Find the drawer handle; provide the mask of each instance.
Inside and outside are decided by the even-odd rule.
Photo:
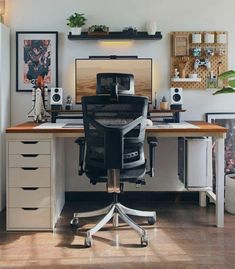
[[[40,208],[35,208],[31,207],[33,208],[22,208],[22,210],[29,211],[35,211],[39,209]]]
[[[40,188],[37,187],[22,187],[22,189],[27,191],[28,190],[36,190]]]
[[[37,167],[23,167],[20,169],[27,170],[37,170],[39,168]]]
[[[40,154],[20,154],[24,157],[36,157]]]
[[[21,143],[26,144],[37,144],[39,142],[37,141],[21,141]]]

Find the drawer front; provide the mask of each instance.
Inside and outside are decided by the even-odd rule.
[[[8,222],[8,229],[28,229],[32,228],[34,230],[36,229],[51,228],[51,225],[50,208],[33,208],[29,209],[15,208],[8,208],[7,214]]]
[[[9,154],[50,154],[50,142],[46,141],[39,141],[35,140],[37,141],[10,141],[8,145],[9,145]]]
[[[9,167],[22,167],[26,168],[45,167],[50,167],[50,155],[46,155],[30,154],[23,154],[19,155],[9,155]]]
[[[50,168],[44,168],[41,167],[37,168],[9,168],[8,181],[8,186],[11,187],[50,187]]]
[[[50,192],[50,188],[9,188],[8,191],[8,207],[14,207],[29,208],[34,207],[32,208],[39,207],[50,207],[50,196],[51,198]]]

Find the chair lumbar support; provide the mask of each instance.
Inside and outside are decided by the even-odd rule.
[[[132,209],[124,206],[118,202],[118,197],[117,193],[114,193],[114,198],[113,203],[106,207],[98,210],[88,212],[78,213],[74,213],[73,218],[70,223],[73,228],[79,228],[79,218],[91,217],[104,215],[104,217],[92,228],[86,232],[85,242],[84,243],[85,247],[91,247],[92,243],[92,236],[98,231],[113,218],[113,226],[118,228],[118,221],[119,217],[126,223],[136,231],[141,237],[141,241],[140,243],[142,247],[146,247],[148,245],[148,241],[147,232],[130,218],[128,215],[143,217],[146,217],[149,225],[155,224],[156,220],[156,211],[144,211]]]

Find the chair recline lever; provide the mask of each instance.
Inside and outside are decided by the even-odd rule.
[[[84,164],[85,148],[85,139],[84,137],[80,137],[76,139],[75,142],[76,143],[79,145],[79,167],[78,174],[81,175],[85,172],[84,167],[83,169]]]
[[[149,158],[150,170],[146,173],[151,177],[155,176],[154,175],[155,166],[156,154],[156,148],[158,144],[158,141],[156,137],[147,137],[147,141],[149,145]]]

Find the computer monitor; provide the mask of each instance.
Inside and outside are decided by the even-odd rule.
[[[96,77],[98,73],[122,73],[133,74],[134,78],[135,92],[136,95],[145,96],[149,97],[149,102],[152,102],[152,58],[117,58],[116,59],[106,58],[92,58],[94,59],[83,58],[75,59],[75,72],[76,86],[75,99],[77,104],[81,103],[81,97],[85,96],[96,95],[96,90],[97,79]]]

